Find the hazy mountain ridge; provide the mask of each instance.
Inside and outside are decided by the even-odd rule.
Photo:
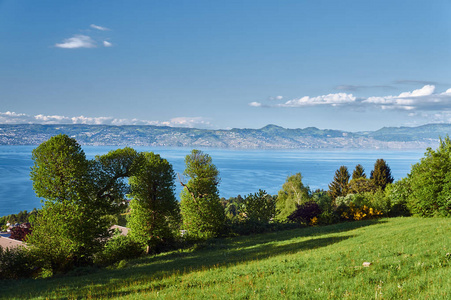
[[[312,127],[293,129],[288,129],[274,125],[268,125],[260,129],[248,129],[214,130],[153,126],[149,125],[145,126],[75,125],[50,125],[25,124],[21,125],[0,125],[0,145],[37,145],[57,134],[63,133],[75,138],[82,145],[114,145],[176,147],[203,147],[249,149],[317,149],[322,148],[395,149],[435,147],[438,143],[439,137],[446,137],[451,131],[451,124],[431,124],[415,127],[385,127],[377,131],[357,132],[323,129]]]

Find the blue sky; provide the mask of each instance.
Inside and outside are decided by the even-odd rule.
[[[428,123],[451,122],[451,1],[317,1],[195,1],[70,1],[0,0],[0,123],[32,123],[147,124],[209,128],[259,128],[271,123],[290,128],[317,127],[355,131],[379,129],[384,126],[413,126]]]

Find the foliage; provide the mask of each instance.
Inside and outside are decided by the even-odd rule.
[[[47,267],[51,269],[53,273],[66,272],[75,266],[79,266],[88,263],[91,259],[93,254],[101,250],[104,241],[107,236],[107,232],[103,235],[99,234],[105,231],[99,229],[95,224],[96,220],[92,219],[88,219],[90,213],[84,206],[66,200],[63,202],[46,202],[35,222],[33,229],[33,234],[29,235],[27,239],[30,249],[46,263]],[[102,220],[97,220],[101,224]]]
[[[353,179],[350,181],[348,186],[349,188],[348,192],[351,193],[355,194],[367,192],[376,192],[379,188],[374,182],[373,180],[360,177],[361,178]]]
[[[302,182],[302,177],[301,173],[297,173],[294,175],[288,176],[280,191],[278,193],[276,205],[277,207],[278,213],[276,217],[278,221],[286,221],[287,217],[296,209],[296,204],[299,205],[310,200],[310,192],[309,188],[305,186]]]
[[[316,202],[312,201],[309,201],[297,206],[295,211],[290,215],[288,217],[289,220],[293,222],[302,223],[308,225],[314,225],[317,223],[318,217],[322,212],[319,206]]]
[[[377,159],[377,160],[374,166],[374,170],[371,171],[371,174],[370,179],[374,180],[375,185],[379,187],[383,190],[384,190],[388,183],[394,183],[394,179],[391,174],[391,170],[390,168],[384,159]]]
[[[66,135],[61,134],[51,138],[47,141],[41,144],[32,151],[32,157],[34,164],[31,169],[30,175],[33,182],[33,188],[37,196],[44,198],[49,201],[61,202],[68,201],[80,201],[81,198],[86,195],[86,186],[89,181],[87,172],[89,163],[86,159],[85,154],[75,139],[71,138]]]
[[[329,184],[329,195],[334,199],[335,199],[340,196],[346,196],[348,193],[348,185],[350,177],[348,170],[346,166],[342,166],[337,170],[336,170],[333,181]]]
[[[399,216],[408,216],[411,214],[408,208],[408,199],[411,193],[410,183],[408,177],[401,179],[394,183],[387,186],[385,190],[385,196],[389,199],[391,204],[391,208],[388,216],[394,217]]]
[[[328,225],[339,222],[339,216],[335,214],[335,201],[330,197],[328,192],[321,190],[316,190],[312,196],[312,200],[318,204],[322,212],[318,217],[318,225]]]
[[[13,239],[21,241],[24,241],[28,234],[29,235],[32,231],[31,224],[29,223],[24,223],[20,225],[13,228],[12,227],[10,238]]]
[[[345,220],[352,220],[356,221],[374,218],[374,217],[378,217],[382,216],[382,212],[372,208],[365,205],[361,207],[356,206],[356,205],[352,203],[348,206],[343,206],[343,205],[338,207],[338,213],[339,211],[341,217]]]
[[[221,203],[224,209],[226,218],[233,222],[236,221],[240,221],[244,219],[244,215],[242,214],[242,210],[241,210],[243,203],[244,200],[241,195],[236,196],[238,197],[231,197],[228,199],[221,198]]]
[[[411,192],[408,198],[408,205],[413,214],[428,217],[437,216],[435,215],[447,216],[451,216],[451,140],[447,136],[443,141],[441,138],[439,147],[435,150],[429,148],[420,162],[412,166],[411,172],[408,176],[409,189]]]
[[[260,189],[257,193],[249,194],[244,200],[242,205],[242,209],[247,219],[254,222],[265,223],[269,223],[270,220],[273,219],[276,214],[276,199],[270,195],[266,193],[266,191]]]
[[[51,138],[34,149],[32,155],[34,162],[31,173],[34,190],[39,197],[45,198],[43,208],[37,216],[33,226],[33,233],[28,239],[31,249],[45,260],[53,272],[64,272],[72,267],[91,263],[93,254],[100,250],[109,235],[110,224],[107,215],[118,213],[124,206],[125,193],[128,189],[122,179],[131,175],[137,154],[133,149],[127,148],[110,151],[107,155],[98,156],[93,160],[87,160],[83,151],[77,142],[66,135],[59,135]]]
[[[219,197],[218,185],[220,180],[219,173],[210,156],[198,150],[192,150],[191,154],[187,155],[185,159],[186,168],[184,174],[190,177],[189,181],[185,184],[182,182],[184,188],[181,193],[181,203],[180,203],[184,229],[187,230],[188,235],[197,238],[208,238],[218,235],[224,225],[225,219],[224,210],[220,202]]]
[[[15,214],[8,215],[6,216],[0,217],[0,229],[5,226],[6,226],[7,223],[13,224],[20,223],[31,223],[34,219],[38,212],[38,211],[35,207],[31,212],[27,212],[27,210],[21,211],[19,213]]]
[[[371,193],[355,194],[349,194],[344,197],[338,197],[336,200],[337,207],[336,212],[342,220],[357,220],[370,219],[375,217],[379,217],[383,215],[383,208],[385,212],[389,212],[389,205],[387,208],[387,203],[382,191],[375,194]]]
[[[175,185],[174,183],[175,175],[171,165],[167,160],[163,159],[158,155],[151,152],[149,153],[141,153],[142,157],[139,168],[129,180],[133,199],[130,203],[131,213],[128,224],[130,228],[130,236],[133,240],[142,245],[147,247],[147,254],[166,239],[174,237],[174,233],[171,229],[171,224],[177,224],[179,220],[179,210],[178,203],[174,195]]]
[[[117,235],[109,240],[105,245],[102,251],[95,255],[94,263],[102,265],[110,265],[118,262],[124,259],[130,259],[138,257],[143,253],[142,246],[134,241],[130,236]]]
[[[5,248],[0,247],[0,280],[5,279],[15,279],[31,277],[35,273],[37,269],[35,262],[35,260],[27,249],[23,247],[9,248],[3,249]]]
[[[363,166],[361,164],[357,164],[352,174],[352,180],[356,180],[361,178],[366,179],[366,174],[365,174]]]

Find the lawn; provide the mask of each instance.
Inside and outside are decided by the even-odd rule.
[[[303,299],[451,299],[451,219],[435,218],[428,219],[409,217],[353,222],[321,227],[312,227],[244,237],[217,239],[196,245],[193,249],[181,250],[121,263],[116,269],[79,269],[70,276],[46,279],[10,281],[0,281],[0,299],[48,299],[120,298],[133,299],[164,298],[169,299],[278,299],[282,298]],[[363,262],[371,262],[370,267],[363,267]]]

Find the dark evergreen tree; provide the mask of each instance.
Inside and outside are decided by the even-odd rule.
[[[346,166],[342,166],[335,172],[334,179],[329,185],[329,195],[334,199],[335,199],[340,196],[346,196],[348,193],[348,185],[350,177],[350,175]]]
[[[352,180],[358,179],[361,178],[366,178],[366,174],[365,174],[363,166],[360,164],[358,164],[355,168],[352,175]]]
[[[370,179],[374,180],[375,185],[379,187],[383,190],[384,190],[388,183],[394,183],[394,179],[391,174],[391,170],[389,166],[387,165],[386,161],[382,159],[378,159],[374,165],[374,169],[371,173]]]

